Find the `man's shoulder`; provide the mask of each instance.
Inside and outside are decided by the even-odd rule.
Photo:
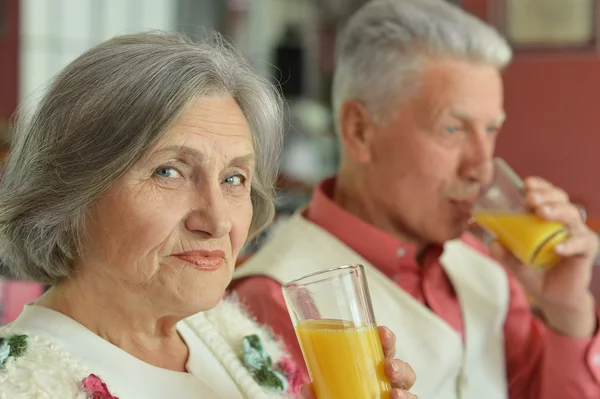
[[[272,276],[282,269],[289,270],[303,269],[308,264],[313,263],[324,253],[329,253],[337,247],[344,244],[339,241],[317,225],[306,219],[300,214],[295,214],[279,228],[252,254],[244,256],[243,260],[238,263],[234,275],[234,280],[249,276]]]

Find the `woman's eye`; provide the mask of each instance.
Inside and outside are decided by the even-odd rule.
[[[458,127],[454,126],[447,126],[444,128],[446,132],[451,134],[456,133],[459,129]]]
[[[181,177],[181,175],[175,168],[167,167],[163,167],[156,170],[155,173],[157,176],[165,178],[174,178]]]
[[[231,185],[240,185],[244,183],[246,179],[244,176],[238,174],[227,177],[224,181],[225,183]]]

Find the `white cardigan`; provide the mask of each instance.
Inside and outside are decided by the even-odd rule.
[[[166,398],[189,399],[213,398],[230,399],[271,399],[289,397],[283,393],[258,384],[242,361],[244,337],[255,334],[259,337],[274,365],[278,364],[286,355],[278,342],[274,341],[270,333],[251,319],[237,303],[231,300],[224,300],[216,308],[196,315],[182,321],[177,325],[178,331],[188,346],[190,355],[186,366],[188,373],[176,372],[152,366],[134,357],[96,335],[65,315],[37,305],[27,305],[18,319],[9,325],[0,329],[0,399],[85,399],[93,396],[84,389],[82,381],[92,374],[99,377],[110,393],[99,397],[103,399],[162,399]],[[7,357],[7,337],[25,333],[27,346],[24,353]]]

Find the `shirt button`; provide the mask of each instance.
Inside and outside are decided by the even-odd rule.
[[[406,250],[403,248],[399,248],[397,251],[396,255],[399,257],[402,257],[406,255]]]
[[[594,354],[592,358],[592,362],[594,366],[599,367],[600,367],[600,354]]]

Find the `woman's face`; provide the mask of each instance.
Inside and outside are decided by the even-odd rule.
[[[110,284],[139,294],[163,311],[186,316],[212,307],[218,303],[231,279],[236,258],[247,237],[252,217],[250,190],[254,167],[254,154],[250,130],[245,117],[234,99],[228,96],[197,99],[156,145],[97,201],[88,224],[81,267],[83,275],[91,275],[101,284]]]

